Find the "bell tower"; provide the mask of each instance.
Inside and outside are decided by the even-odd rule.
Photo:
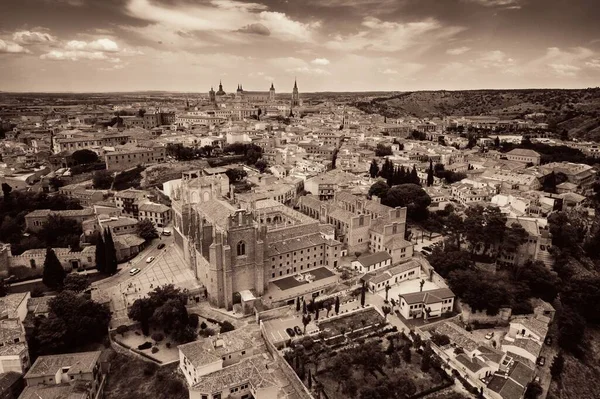
[[[297,81],[295,79],[295,81],[292,93],[291,104],[291,108],[292,108],[300,106],[299,93],[297,85]]]

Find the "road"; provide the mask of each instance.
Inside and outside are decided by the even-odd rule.
[[[119,265],[120,267],[115,275],[91,284],[93,289],[105,290],[116,285],[123,283],[130,279],[129,271],[133,268],[138,268],[142,270],[149,265],[145,260],[150,256],[157,257],[158,254],[165,250],[165,249],[160,250],[156,247],[163,242],[166,246],[174,242],[173,236],[162,236],[158,239],[155,239],[142,251],[134,258],[127,263]]]

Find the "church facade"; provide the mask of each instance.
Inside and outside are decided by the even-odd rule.
[[[186,261],[198,280],[206,287],[207,298],[212,305],[229,309],[240,301],[241,293],[249,291],[256,297],[263,296],[271,282],[324,267],[336,267],[339,260],[342,243],[321,232],[320,222],[272,200],[261,200],[247,205],[244,209],[225,200],[224,183],[216,176],[185,175],[172,198],[175,243],[182,249]]]

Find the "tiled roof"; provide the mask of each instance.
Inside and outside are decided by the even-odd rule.
[[[23,341],[21,341],[21,342],[9,344],[0,347],[0,357],[3,356],[13,356],[21,354],[23,351],[27,351],[28,349],[27,343]]]
[[[375,264],[380,262],[384,262],[388,260],[391,260],[391,256],[386,252],[381,251],[376,253],[363,255],[358,258],[358,262],[363,266],[366,267],[371,266]]]
[[[53,376],[57,373],[59,369],[69,367],[68,374],[91,373],[94,367],[98,361],[102,351],[94,351],[92,352],[86,352],[67,354],[43,356],[38,357],[37,359],[25,376],[25,378],[34,378],[42,376]]]
[[[275,380],[270,371],[266,359],[261,356],[256,356],[224,368],[207,375],[200,377],[198,382],[190,390],[206,393],[220,392],[231,387],[240,385],[247,382],[256,390],[276,385]]]
[[[28,293],[13,293],[15,294],[10,294],[4,297],[0,298],[0,316],[4,317],[13,318],[18,318],[16,312],[18,308],[26,298]],[[43,253],[45,253],[47,249],[43,249]]]
[[[118,235],[114,237],[115,245],[117,249],[126,248],[136,247],[141,245],[146,241],[135,234],[121,234],[123,235]]]
[[[46,217],[50,215],[50,214],[54,214],[65,217],[72,217],[93,216],[95,211],[91,208],[85,208],[80,210],[52,210],[46,209],[36,210],[29,213],[24,217]]]
[[[138,209],[141,211],[148,212],[152,212],[163,213],[168,211],[171,209],[167,206],[162,204],[150,203],[146,203],[139,205]]]
[[[450,341],[463,349],[468,352],[472,352],[478,348],[479,344],[474,340],[470,337],[466,330],[451,322],[444,322],[435,326],[435,332],[442,335],[447,335],[450,339]]]
[[[508,155],[521,156],[538,157],[541,155],[535,151],[526,149],[516,148],[518,149],[514,149],[507,153]]]
[[[230,332],[207,338],[202,339],[186,344],[177,347],[194,367],[199,367],[212,362],[220,360],[222,356],[254,347],[251,337],[242,330],[235,330]],[[220,346],[216,345],[221,342]]]
[[[442,301],[443,299],[454,298],[455,294],[451,290],[447,288],[434,289],[434,290],[404,294],[400,294],[408,305],[420,303],[429,304],[437,303]]]
[[[320,233],[313,233],[313,234],[300,237],[296,238],[292,238],[280,241],[275,242],[271,242],[268,247],[267,256],[272,256],[311,247],[318,245],[328,244],[328,241],[322,237]]]
[[[88,391],[84,389],[80,389],[69,384],[61,384],[59,385],[42,385],[26,387],[19,397],[19,399],[41,399],[39,398],[48,399],[88,399]]]
[[[509,346],[514,346],[523,349],[536,357],[538,357],[540,353],[542,346],[534,340],[525,338],[526,339],[520,338],[515,338],[514,341],[509,341],[505,339],[502,342],[502,347]]]
[[[538,319],[533,316],[527,316],[523,317],[515,317],[511,320],[511,324],[515,323],[519,323],[539,336],[544,339],[548,331],[548,324]]]
[[[397,235],[392,237],[384,243],[384,246],[388,249],[393,250],[405,248],[412,246],[413,244],[402,237]]]
[[[477,358],[476,357],[472,359],[463,353],[456,356],[456,360],[473,372],[476,372],[480,370],[484,367],[487,366]]]
[[[233,214],[237,209],[228,203],[224,201],[212,199],[210,200],[196,205],[195,208],[197,211],[209,221],[213,223],[217,226],[224,230],[228,230],[229,225],[228,224],[229,216]]]

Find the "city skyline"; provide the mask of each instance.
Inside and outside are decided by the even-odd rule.
[[[0,33],[0,90],[36,92],[114,92],[156,90],[203,93],[222,80],[226,91],[233,92],[239,82],[248,90],[267,90],[272,81],[278,92],[290,92],[296,76],[302,92],[343,91],[386,91],[537,88],[581,88],[598,86],[600,79],[600,30],[596,23],[598,13],[592,0],[561,1],[523,0],[358,0],[256,1],[214,0],[202,1],[180,0],[5,0],[0,7],[5,22]]]

